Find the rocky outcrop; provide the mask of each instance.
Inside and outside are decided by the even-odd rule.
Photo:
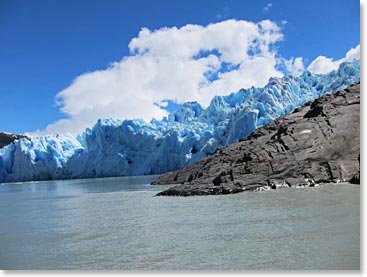
[[[12,134],[8,133],[0,132],[0,149],[7,145],[12,143],[14,140],[18,140],[22,138],[26,138],[26,139],[30,140],[30,138],[24,135],[20,135]]]
[[[347,181],[354,183],[359,183],[360,131],[360,83],[336,93],[326,95],[295,110],[292,114],[279,118],[263,127],[256,130],[252,134],[236,143],[219,149],[212,155],[182,169],[164,174],[151,184],[153,185],[170,184],[178,184],[157,194],[159,195],[180,196],[226,194],[257,190],[296,186],[312,186],[323,183]]]

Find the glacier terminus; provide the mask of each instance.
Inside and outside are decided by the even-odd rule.
[[[271,78],[265,87],[243,89],[225,96],[215,96],[208,107],[204,108],[197,102],[185,102],[179,109],[161,120],[152,119],[149,123],[142,120],[101,119],[91,128],[86,129],[80,136],[58,134],[42,136],[31,140],[20,139],[0,149],[0,182],[14,182],[59,179],[86,178],[157,174],[175,170],[195,162],[213,153],[217,148],[231,144],[248,135],[258,128],[281,116],[291,113],[294,109],[325,94],[335,92],[360,81],[360,60],[342,63],[338,69],[326,74],[314,74],[306,71],[300,76],[285,76],[281,78]]]

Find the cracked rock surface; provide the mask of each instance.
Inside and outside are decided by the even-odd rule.
[[[236,143],[219,149],[212,155],[184,168],[161,175],[152,185],[159,185],[175,184],[177,185],[157,194],[164,196],[183,196],[229,194],[239,192],[297,186],[313,186],[317,184],[344,181],[359,184],[360,168],[360,84],[355,84],[346,89],[333,94],[326,95],[297,109],[293,113],[278,119],[256,130],[252,134]]]

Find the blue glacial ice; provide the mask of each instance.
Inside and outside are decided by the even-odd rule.
[[[160,121],[154,119],[149,123],[142,120],[132,120],[100,119],[93,128],[89,128],[76,138],[70,135],[55,134],[34,138],[30,141],[23,139],[16,141],[0,150],[0,182],[99,177],[132,175],[155,174],[171,171],[192,163],[214,152],[217,148],[235,142],[278,117],[290,113],[296,108],[327,93],[332,93],[360,81],[360,61],[356,59],[353,63],[342,63],[338,69],[327,74],[313,74],[307,71],[298,77],[290,76],[279,78],[271,78],[265,87],[243,89],[225,96],[215,96],[208,107],[204,109],[200,104],[193,102],[184,103],[181,108]]]

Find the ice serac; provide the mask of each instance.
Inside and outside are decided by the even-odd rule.
[[[30,140],[24,138],[16,141],[0,150],[0,165],[1,181],[5,182],[10,181],[19,181],[42,180],[60,179],[68,175],[64,167],[71,157],[83,151],[83,148],[77,139],[70,135],[57,135],[50,135]]]
[[[335,92],[360,81],[360,62],[356,59],[353,63],[342,63],[338,70],[322,75],[305,72],[300,76],[286,76],[282,78],[271,78],[265,87],[243,89],[225,96],[215,96],[206,109],[196,102],[189,102],[182,105],[180,109],[159,121],[153,119],[150,123],[140,120],[130,120],[100,119],[93,128],[88,129],[76,138],[69,135],[54,135],[35,138],[30,141],[24,139],[18,140],[0,150],[0,182],[99,177],[131,175],[156,174],[178,169],[195,162],[211,154],[219,147],[228,145],[248,135],[258,128],[279,117],[290,113],[296,108],[327,93]]]

